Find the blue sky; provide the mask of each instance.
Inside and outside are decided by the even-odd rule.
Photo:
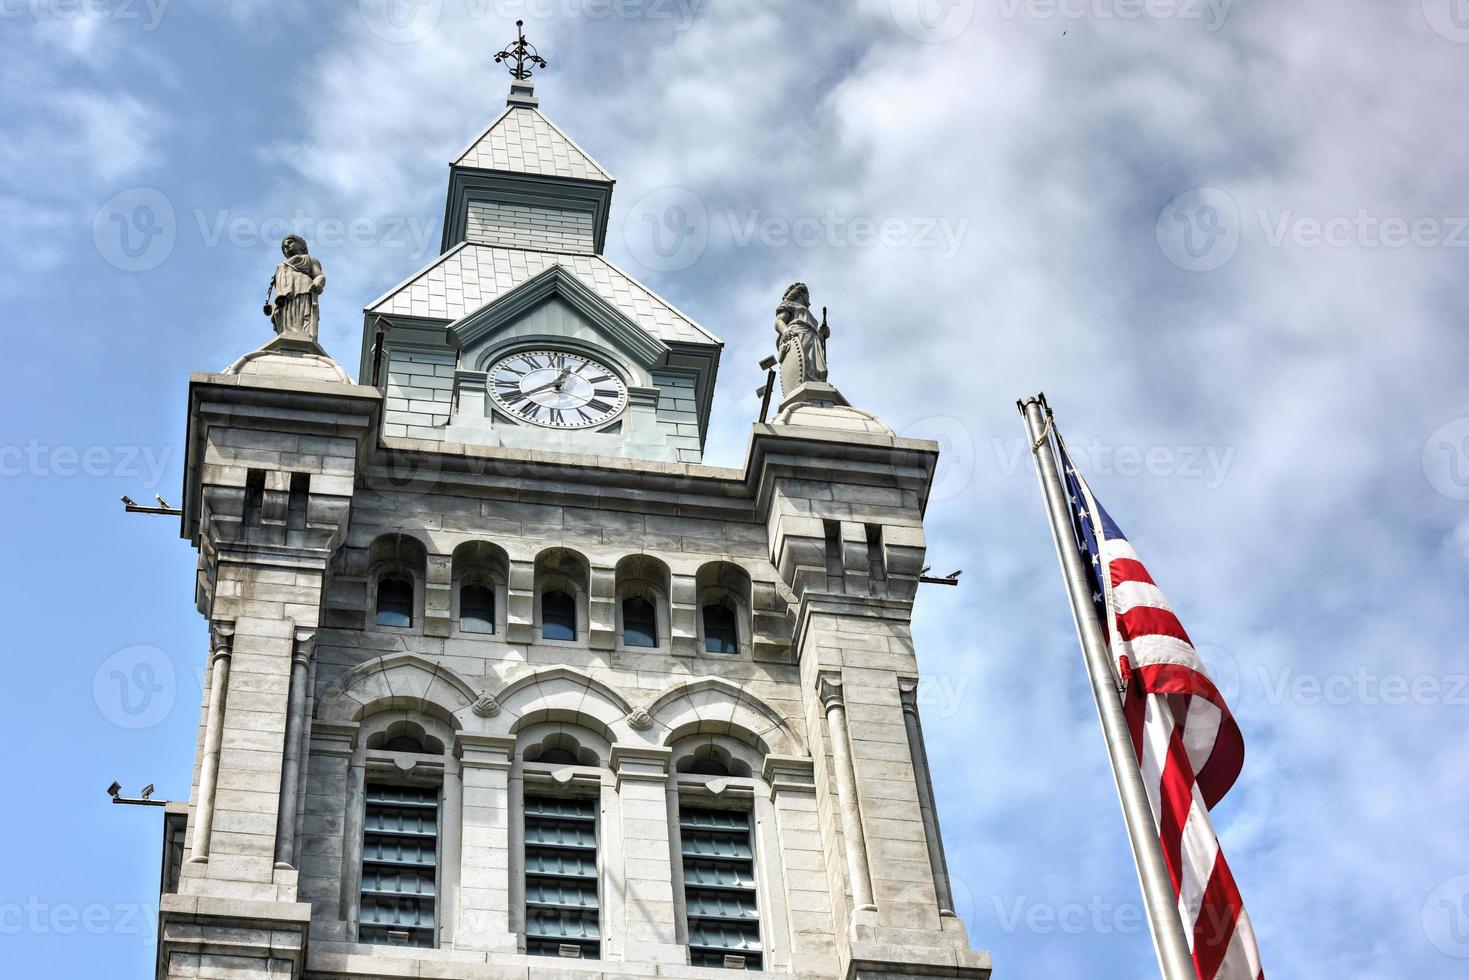
[[[1044,389],[1080,462],[1214,666],[1246,733],[1246,771],[1215,817],[1273,977],[1469,976],[1466,565],[1469,555],[1468,205],[1462,173],[1469,136],[1469,12],[1458,1],[900,0],[801,5],[719,0],[368,0],[325,4],[0,0],[0,278],[11,358],[0,423],[9,708],[18,733],[3,819],[13,844],[0,873],[0,960],[14,976],[147,976],[153,967],[159,814],[106,804],[109,781],[187,794],[206,637],[191,600],[194,556],[169,519],[123,516],[117,496],[179,498],[187,373],[220,368],[267,337],[259,308],[284,230],[304,233],[327,270],[322,341],[355,372],[361,308],[433,255],[449,161],[502,107],[507,79],[491,61],[519,17],[553,66],[537,80],[543,110],[617,177],[608,254],[726,340],[709,461],[739,465],[780,290],[800,278],[830,311],[832,378],[857,405],[946,448],[928,518],[934,566],[965,569],[960,589],[930,588],[918,607],[926,732],[961,912],[1005,979],[1155,976],[1138,893],[1014,402]]]

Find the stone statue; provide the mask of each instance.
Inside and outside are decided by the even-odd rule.
[[[806,284],[797,282],[787,288],[777,309],[774,326],[776,333],[782,390],[788,396],[802,383],[811,381],[825,382],[828,376],[826,346],[830,331],[823,320],[819,325],[811,312],[809,294]]]
[[[272,321],[276,334],[305,335],[314,341],[318,338],[319,316],[318,297],[326,285],[321,263],[308,254],[307,243],[300,236],[292,234],[283,239],[281,247],[285,260],[277,267],[269,287],[264,312]]]

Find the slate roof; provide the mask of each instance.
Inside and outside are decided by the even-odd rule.
[[[560,266],[652,335],[665,342],[720,344],[717,338],[599,255],[541,252],[466,243],[460,244],[369,306],[368,312],[455,321],[476,311],[553,265]]]
[[[571,139],[535,108],[528,106],[511,106],[453,161],[453,165],[488,170],[520,172],[547,176],[612,182],[612,178]]]

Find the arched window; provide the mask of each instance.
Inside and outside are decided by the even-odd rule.
[[[385,575],[379,580],[377,590],[376,621],[381,626],[408,628],[413,626],[414,592],[414,583],[410,580],[391,573]]]
[[[623,615],[623,644],[627,647],[656,648],[658,644],[656,608],[651,600],[641,597],[623,599],[622,609]]]
[[[412,735],[403,734],[394,736],[385,740],[383,747],[386,751],[424,753],[425,748],[422,742]]]
[[[492,587],[479,584],[463,585],[460,591],[460,614],[459,627],[462,632],[470,633],[491,634],[495,633],[495,593]]]
[[[548,640],[575,640],[577,636],[577,627],[576,604],[574,598],[564,592],[552,590],[543,593],[541,601],[542,610],[542,638]]]
[[[719,654],[737,654],[739,649],[739,640],[735,612],[723,603],[718,604],[704,605],[702,612],[705,652]]]
[[[367,601],[376,625],[393,628],[410,628],[415,625],[416,611],[421,601],[426,569],[427,555],[425,546],[409,534],[393,533],[379,536],[369,546],[367,568],[371,585]]]

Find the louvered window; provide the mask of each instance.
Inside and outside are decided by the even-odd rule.
[[[680,807],[680,834],[691,961],[692,965],[760,969],[762,958],[750,813],[741,811]]]
[[[595,800],[528,796],[524,800],[525,857],[526,950],[530,955],[571,956],[599,960],[601,941],[597,857],[597,809]]]
[[[435,946],[435,914],[438,820],[438,793],[436,788],[367,784],[365,803],[359,927],[359,941],[366,943],[429,947]]]

